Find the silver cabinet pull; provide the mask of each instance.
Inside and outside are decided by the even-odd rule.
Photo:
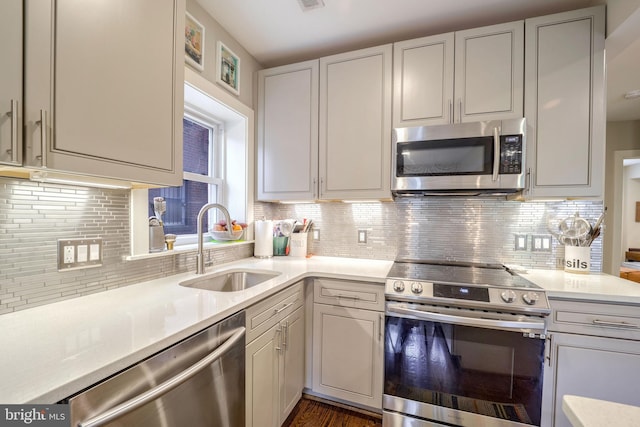
[[[285,350],[287,347],[288,336],[289,330],[289,321],[287,320],[284,325],[282,325],[283,332],[282,335],[282,346]]]
[[[276,351],[281,351],[283,346],[282,343],[282,328],[279,328],[275,331],[278,335],[278,344],[275,348]]]
[[[453,100],[451,99],[449,99],[449,123],[453,123],[454,122],[453,111]]]
[[[350,299],[355,301],[360,300],[360,297],[356,295],[340,294],[336,294],[335,297],[339,299]]]
[[[41,166],[46,168],[47,164],[47,158],[46,154],[47,150],[47,114],[46,110],[40,109],[40,120],[35,123],[40,125],[41,137],[41,154],[35,157],[36,159],[41,161]]]
[[[595,325],[599,326],[612,327],[630,329],[637,329],[640,327],[636,324],[622,321],[608,321],[596,319],[595,319],[591,322]]]
[[[274,314],[278,314],[283,311],[285,310],[294,304],[293,302],[285,304],[283,307],[274,310]]]
[[[494,131],[494,155],[493,174],[492,179],[494,182],[498,180],[498,176],[500,163],[500,128],[495,126]]]
[[[18,130],[19,126],[18,121],[18,101],[12,98],[11,103],[11,110],[9,114],[11,118],[11,148],[7,150],[7,154],[11,154],[11,161],[17,164],[18,160]]]
[[[383,337],[383,330],[384,320],[384,316],[385,315],[381,314],[379,316],[379,340],[381,341]]]
[[[312,181],[313,195],[314,200],[317,196],[317,179],[314,177]]]
[[[460,97],[458,101],[459,107],[459,113],[458,122],[462,123],[463,109],[462,100]]]
[[[239,340],[245,335],[245,328],[241,327],[236,330],[231,337],[209,354],[202,359],[173,377],[153,388],[104,412],[98,415],[78,424],[78,427],[97,427],[119,418],[136,409],[158,398],[190,379],[222,356]]]

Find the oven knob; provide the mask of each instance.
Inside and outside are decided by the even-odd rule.
[[[506,290],[502,292],[501,295],[502,300],[506,303],[510,303],[514,302],[516,298],[516,294],[514,291],[510,290]]]
[[[414,282],[411,286],[411,291],[415,294],[420,294],[423,292],[423,288],[422,284],[418,282]]]
[[[528,292],[523,295],[522,298],[525,303],[529,305],[535,305],[536,303],[539,299],[539,295],[535,292]]]
[[[403,281],[395,281],[393,284],[393,290],[397,292],[403,292],[405,288],[404,283]]]

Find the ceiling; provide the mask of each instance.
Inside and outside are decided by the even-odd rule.
[[[451,31],[477,27],[586,7],[607,2],[613,7],[622,0],[324,0],[325,7],[302,11],[298,0],[251,1],[247,0],[195,0],[223,27],[265,68],[381,44]],[[630,101],[623,98],[625,92],[640,88],[640,7],[609,36],[615,56],[609,55],[610,42],[607,38],[608,120],[640,120],[640,98]]]

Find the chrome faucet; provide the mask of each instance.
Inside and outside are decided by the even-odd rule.
[[[203,274],[204,272],[203,236],[203,232],[202,228],[204,215],[210,208],[218,208],[223,214],[227,223],[227,231],[230,237],[233,238],[232,222],[228,210],[223,205],[216,203],[207,203],[200,210],[197,217],[197,224],[198,246],[197,259],[196,274]]]

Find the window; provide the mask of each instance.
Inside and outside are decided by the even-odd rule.
[[[154,205],[154,198],[160,197],[164,198],[166,211],[161,215],[164,226],[164,232],[179,235],[195,235],[197,231],[197,215],[202,206],[207,203],[221,201],[224,185],[220,168],[221,139],[222,126],[210,119],[206,119],[193,114],[187,114],[183,120],[183,165],[184,173],[182,186],[153,189],[149,189],[149,216],[155,216]],[[203,229],[208,230],[209,214],[204,219]],[[211,215],[218,213],[212,210]]]

